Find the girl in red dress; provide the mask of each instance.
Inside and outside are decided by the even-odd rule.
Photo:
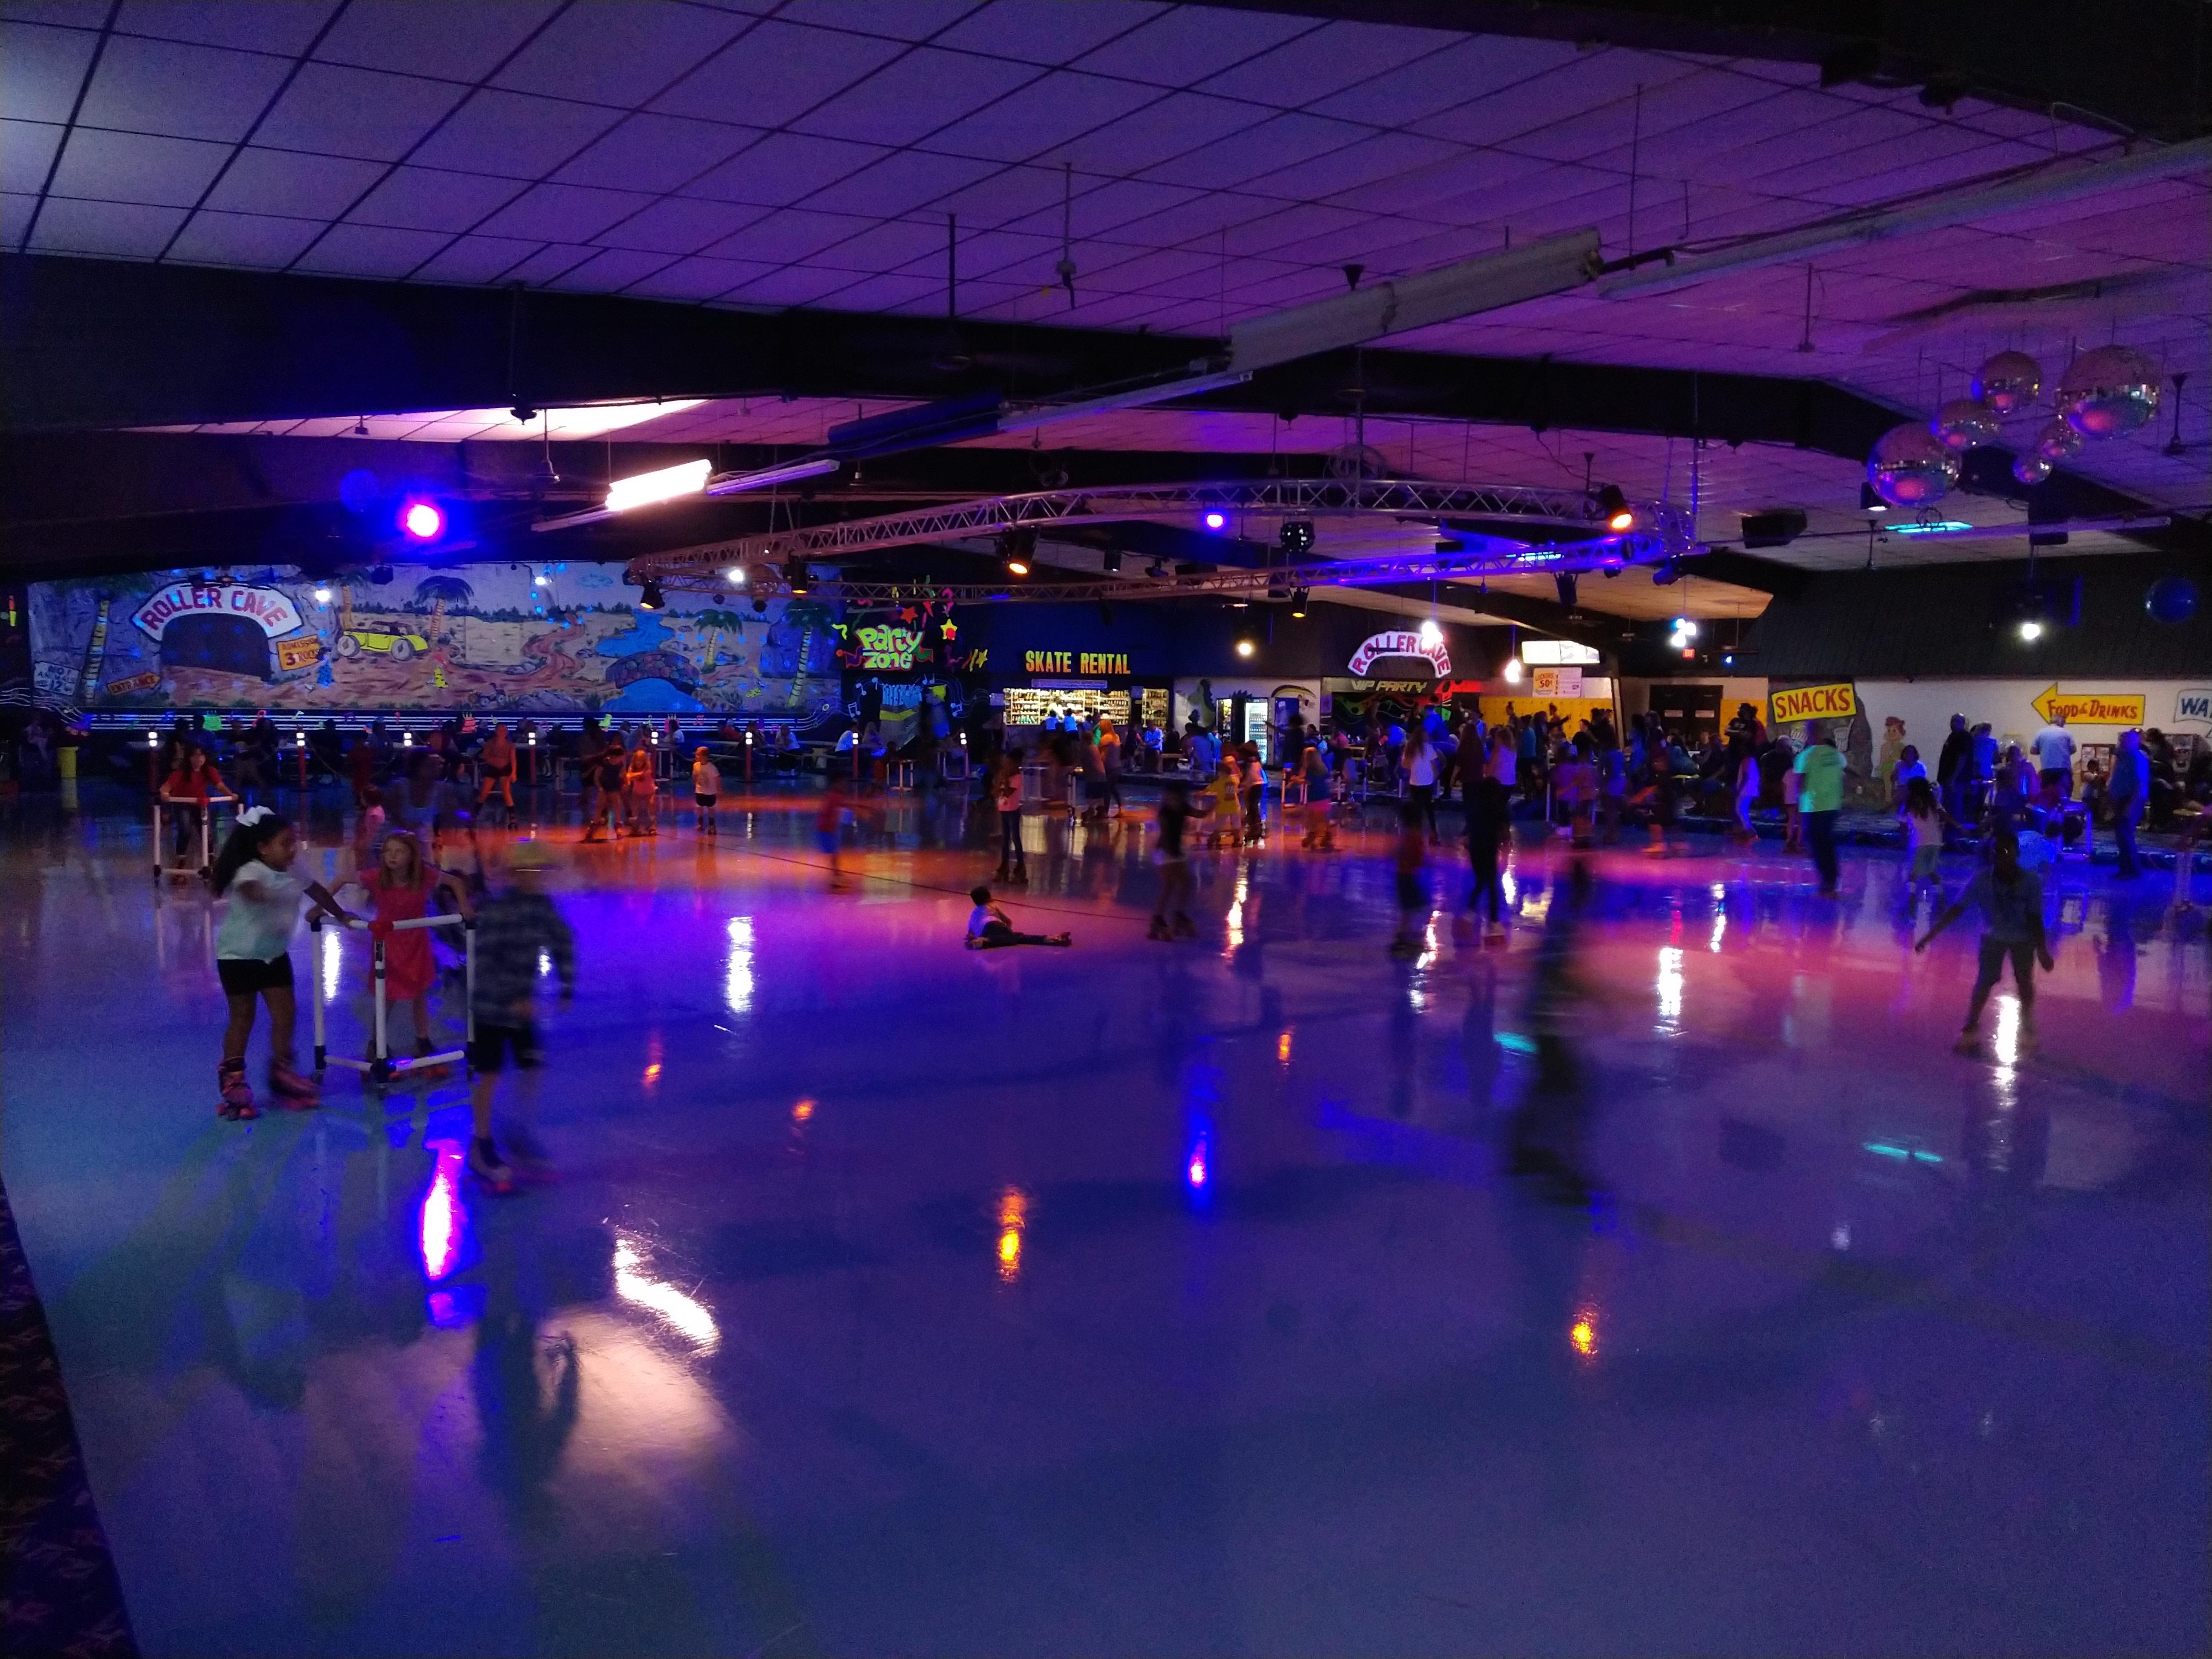
[[[428,929],[395,929],[393,923],[425,918],[434,893],[444,887],[456,909],[465,916],[471,910],[465,884],[454,876],[426,863],[414,835],[397,830],[384,836],[376,867],[366,874],[363,884],[373,911],[372,936],[385,945],[386,1006],[405,1000],[411,1005],[417,1058],[434,1052],[429,1032],[428,994],[437,976]]]

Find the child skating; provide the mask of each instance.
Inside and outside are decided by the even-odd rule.
[[[696,749],[691,773],[695,805],[695,823],[699,833],[710,837],[718,835],[717,808],[723,781],[721,775],[708,748],[700,746]]]
[[[834,773],[827,781],[824,794],[817,813],[817,847],[828,860],[829,888],[833,893],[848,890],[840,860],[842,820],[850,803]]]
[[[969,949],[991,949],[1020,945],[1047,945],[1065,947],[1072,945],[1072,934],[1065,932],[1051,936],[1017,932],[1005,911],[994,903],[990,889],[980,885],[970,890],[973,905],[966,932],[965,945]]]
[[[1978,1021],[2008,957],[2012,963],[2020,1005],[2020,1044],[2024,1051],[2034,1042],[2033,963],[2049,973],[2056,966],[2045,932],[2042,884],[2039,875],[2021,866],[2018,842],[2009,830],[2000,830],[1994,842],[1990,866],[1978,872],[1958,898],[1942,910],[1914,950],[1922,951],[1971,905],[1980,908],[1984,919],[1978,973],[1963,1027],[1954,1048],[1960,1054],[1978,1056],[1982,1051]]]
[[[220,1116],[234,1121],[258,1115],[246,1077],[246,1054],[259,1000],[267,1002],[270,1022],[270,1086],[278,1103],[290,1109],[309,1109],[319,1103],[319,1090],[294,1066],[296,1005],[289,943],[297,926],[302,897],[343,923],[355,919],[320,884],[290,874],[299,846],[291,824],[264,805],[241,811],[216,860],[212,878],[214,893],[229,900],[216,939],[217,972],[229,1007],[219,1068]]]
[[[1393,956],[1407,957],[1418,954],[1422,944],[1421,918],[1427,907],[1429,896],[1426,871],[1426,814],[1422,802],[1410,799],[1402,804],[1401,829],[1395,860],[1398,905],[1400,915],[1399,927],[1389,949]]]
[[[1185,841],[1187,825],[1191,817],[1210,809],[1210,802],[1195,811],[1186,787],[1177,780],[1165,784],[1158,813],[1159,834],[1158,857],[1160,872],[1160,890],[1147,937],[1154,940],[1170,940],[1196,936],[1187,907],[1193,887]]]
[[[543,886],[549,856],[534,842],[524,842],[510,856],[507,885],[483,905],[477,917],[477,967],[472,1007],[475,1030],[469,1057],[476,1075],[471,1097],[473,1133],[465,1166],[489,1191],[503,1194],[514,1189],[514,1173],[495,1142],[491,1115],[497,1079],[509,1054],[521,1075],[522,1120],[509,1133],[510,1146],[526,1169],[544,1167],[534,1134],[536,1073],[543,1060],[534,1012],[540,951],[550,957],[560,982],[562,1007],[572,1003],[575,980],[573,934]]]
[[[384,946],[386,1009],[404,1000],[411,1008],[415,1055],[418,1060],[434,1051],[429,1028],[428,995],[438,975],[428,928],[397,928],[395,923],[424,920],[434,895],[444,890],[460,915],[468,915],[468,896],[462,878],[426,862],[415,835],[401,830],[384,836],[376,864],[359,877],[372,910],[371,938]]]

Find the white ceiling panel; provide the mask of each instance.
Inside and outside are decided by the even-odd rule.
[[[1271,199],[1222,191],[1197,197],[1180,205],[1119,228],[1111,238],[1101,239],[1124,248],[1170,247],[1189,242],[1200,252],[1211,251],[1218,258],[1219,238],[1224,228],[1273,214],[1281,204]],[[1078,264],[1100,264],[1098,253],[1079,248],[1076,254]]]
[[[635,297],[687,301],[707,301],[771,274],[774,268],[756,263],[719,258],[690,258],[681,259],[637,282],[629,291]]]
[[[1073,60],[1081,69],[1165,87],[1186,87],[1265,52],[1283,41],[1323,27],[1314,19],[1182,5]]]
[[[1163,96],[1158,88],[1103,76],[1060,71],[1043,76],[1012,92],[929,137],[930,149],[1009,161],[1043,156],[1064,142],[1127,116]]]
[[[597,293],[617,293],[672,264],[671,255],[624,249],[606,249],[550,282],[548,286],[564,291]]]
[[[764,137],[758,130],[647,113],[631,115],[559,170],[555,179],[562,183],[660,192],[676,191]]]
[[[0,113],[16,119],[65,123],[71,115],[97,40],[90,33],[11,21],[0,21]]]
[[[896,270],[918,258],[942,256],[945,245],[945,227],[939,222],[890,221],[878,224],[821,250],[812,263],[860,274]]]
[[[1769,82],[1724,70],[1712,68],[1644,88],[1643,93],[1577,111],[1512,138],[1515,151],[1558,161],[1578,161],[1608,153],[1633,142],[1639,149],[1638,164],[1656,167],[1665,137],[1688,126],[1698,130],[1685,141],[1710,143],[1716,135],[1734,136],[1737,130],[1732,112],[1776,98],[1778,90]]]
[[[82,201],[48,197],[28,242],[33,251],[149,258],[160,253],[185,217],[185,209],[109,202]]]
[[[1315,238],[1355,229],[1371,236],[1376,216],[1330,207],[1299,205],[1243,222],[1229,229],[1220,245],[1235,259],[1281,251],[1308,260],[1328,256],[1313,252],[1310,245]]]
[[[387,161],[399,160],[457,105],[465,89],[446,82],[311,62],[304,66],[255,133],[256,143],[264,146]]]
[[[1486,204],[1490,194],[1515,181],[1552,171],[1557,164],[1496,150],[1470,150],[1456,147],[1453,157],[1364,185],[1334,198],[1333,204],[1357,210],[1393,214],[1458,225],[1484,222],[1492,217]]]
[[[1065,0],[993,0],[935,36],[934,44],[949,48],[1050,65],[1061,64],[1161,15],[1167,6],[1147,0],[1085,0],[1082,5],[1071,5]]]
[[[1449,33],[1373,23],[1328,22],[1196,83],[1199,90],[1287,109],[1303,108],[1322,98],[1445,50],[1462,38]]]
[[[1507,143],[1523,134],[1555,123],[1567,114],[1632,96],[1638,84],[1650,90],[1697,72],[1698,65],[1653,54],[1605,48],[1580,55],[1559,67],[1519,82],[1414,124],[1417,131],[1471,143]]]
[[[304,252],[322,228],[318,222],[298,218],[205,210],[194,214],[169,249],[167,258],[179,262],[275,270],[283,269]]]
[[[415,273],[418,280],[458,283],[490,283],[537,250],[538,243],[481,236],[462,236],[452,241]]]
[[[773,19],[749,31],[651,104],[655,112],[771,128],[781,126],[871,73],[905,50],[895,41],[826,29],[810,29]]]
[[[335,0],[125,0],[117,17],[117,33],[270,53],[295,55],[305,50],[335,9]]]
[[[249,147],[237,154],[207,202],[210,209],[235,213],[326,219],[340,215],[381,176],[381,163]]]
[[[165,41],[118,38],[111,40],[100,59],[78,118],[81,124],[143,133],[228,142],[242,139],[283,82],[290,64],[286,59]]]
[[[1193,189],[1134,180],[1121,180],[1085,190],[1086,176],[1079,172],[1075,175],[1072,218],[1073,237],[1086,241],[1107,235],[1132,222],[1195,200],[1205,193]],[[1064,214],[1056,193],[1048,206],[1010,224],[1009,228],[1060,237]]]
[[[779,15],[795,21],[830,29],[855,31],[910,41],[925,40],[954,25],[976,10],[981,0],[792,0]]]
[[[811,195],[806,205],[824,211],[890,216],[908,213],[1000,170],[998,163],[910,150],[896,153]]]
[[[1041,76],[1036,66],[922,46],[911,50],[798,119],[796,130],[848,140],[896,145],[912,143]]]
[[[750,304],[773,306],[802,306],[811,304],[841,289],[850,287],[855,279],[853,272],[790,266],[770,272],[723,297],[728,300]]]
[[[465,0],[465,3],[424,3],[424,0],[351,0],[315,55],[321,60],[395,72],[439,75],[454,82],[473,82],[489,74],[556,10],[557,0]]]
[[[1443,112],[1571,62],[1577,49],[1569,44],[1480,35],[1425,52],[1402,65],[1304,106],[1310,112],[1394,128]]]
[[[398,228],[455,233],[469,230],[526,188],[516,180],[416,167],[398,167],[348,216],[355,222]]]
[[[993,231],[962,234],[958,249],[958,266],[964,295],[972,282],[995,276],[1019,284],[1022,281],[1045,282],[1053,280],[1052,267],[1058,256],[1059,243],[1048,236]]]
[[[621,118],[617,112],[597,106],[495,90],[484,90],[466,100],[410,158],[417,164],[528,179],[543,178],[610,130]]]
[[[231,152],[230,145],[80,128],[70,135],[51,186],[57,194],[85,198],[190,207],[197,203]]]
[[[724,239],[764,216],[770,210],[751,205],[673,198],[660,200],[602,231],[594,240],[614,246],[674,254],[690,254]]]
[[[64,127],[58,125],[13,120],[0,121],[0,191],[34,194],[44,188]]]
[[[1063,198],[1064,179],[1058,167],[1011,167],[994,171],[969,185],[949,193],[932,204],[935,210],[958,215],[964,231],[969,227],[994,228],[1045,210],[1057,216]],[[1076,191],[1085,187],[1081,180],[1070,180]],[[1052,234],[1058,234],[1055,218]]]
[[[1242,102],[1179,93],[1146,106],[1103,127],[1054,145],[1049,161],[1072,163],[1078,173],[1104,178],[1127,178],[1151,166],[1207,147],[1229,135],[1245,131],[1264,118],[1264,112]]]
[[[344,223],[333,226],[298,262],[297,270],[368,277],[399,277],[409,274],[442,248],[449,239],[439,233]]]
[[[803,260],[872,228],[872,221],[854,216],[825,215],[801,210],[784,210],[770,214],[705,251],[719,258],[738,258],[778,264]],[[841,284],[851,281],[851,271],[841,268],[837,279]]]
[[[535,286],[550,285],[587,260],[595,257],[603,250],[569,243],[551,243],[543,246],[507,271],[501,281]]]
[[[823,303],[834,309],[860,311],[883,311],[927,306],[935,310],[943,307],[943,282],[893,273],[866,277],[848,287],[824,296]]]
[[[1402,132],[1378,135],[1244,182],[1243,187],[1256,193],[1303,200],[1353,193],[1375,183],[1437,163],[1455,161],[1465,155],[1465,147],[1411,133]]]
[[[786,132],[774,133],[684,187],[687,196],[770,206],[787,205],[893,153],[885,148]]]
[[[534,37],[494,77],[491,83],[504,89],[631,108],[649,99],[753,24],[750,17],[661,0],[624,0],[621,5],[579,5],[562,14]]]
[[[1281,168],[1305,162],[1368,137],[1367,131],[1355,125],[1293,113],[1277,116],[1147,169],[1147,176],[1162,181],[1208,189],[1227,189],[1264,173],[1276,174]]]
[[[611,226],[651,204],[657,198],[640,192],[599,190],[574,185],[544,184],[532,188],[472,228],[486,234],[580,243],[591,240]]]

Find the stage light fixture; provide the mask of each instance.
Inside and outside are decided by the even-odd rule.
[[[1316,544],[1316,527],[1310,519],[1292,518],[1285,520],[1279,531],[1279,544],[1283,552],[1294,557],[1311,553]]]
[[[1028,531],[1007,531],[999,537],[997,545],[1004,568],[1009,575],[1018,578],[1026,577],[1030,574],[1034,559],[1035,533]]]
[[[1154,579],[1164,579],[1170,574],[1166,561],[1156,558],[1147,566],[1146,573],[1148,577]]]
[[[1568,572],[1555,575],[1555,589],[1559,604],[1563,607],[1571,610],[1576,605],[1577,592],[1577,580],[1575,574]]]
[[[1615,484],[1606,484],[1596,492],[1596,501],[1608,529],[1615,532],[1624,532],[1634,527],[1635,516],[1623,493]]]
[[[647,580],[641,584],[640,597],[637,603],[639,608],[650,611],[656,611],[665,608],[666,601],[662,587],[657,581]]]
[[[767,599],[756,594],[751,602],[751,608],[756,614],[765,614],[769,607]]]
[[[1218,510],[1209,510],[1204,514],[1202,521],[1207,530],[1216,532],[1223,530],[1227,523],[1226,514]]]
[[[441,535],[446,526],[446,514],[436,503],[426,500],[411,499],[403,504],[398,518],[398,526],[406,537],[416,542],[430,542]]]
[[[1310,589],[1301,586],[1292,589],[1291,599],[1291,614],[1293,617],[1303,618],[1307,615]]]
[[[733,566],[725,571],[725,578],[732,586],[743,586],[747,580],[746,573],[742,566]]]
[[[1102,568],[1104,574],[1113,574],[1121,572],[1122,562],[1122,553],[1117,550],[1108,550],[1102,556]]]
[[[1869,514],[1887,514],[1889,504],[1879,495],[1871,483],[1863,483],[1860,486],[1860,510]]]
[[[793,596],[803,596],[810,592],[811,585],[808,568],[804,560],[793,559],[785,565],[785,579],[787,588]]]
[[[1502,677],[1508,684],[1518,684],[1522,677],[1522,661],[1516,657],[1508,659],[1503,668]]]
[[[1249,638],[1238,638],[1235,645],[1236,654],[1241,659],[1249,659],[1254,655],[1256,649],[1255,642]]]
[[[2044,626],[2041,622],[2031,619],[2021,623],[2019,628],[2019,635],[2022,641],[2032,643],[2040,638],[2044,631]]]
[[[611,482],[604,504],[605,512],[618,513],[704,490],[711,471],[711,462],[702,459]]]
[[[1654,567],[1650,574],[1654,585],[1663,586],[1672,585],[1680,579],[1680,570],[1670,559]]]
[[[1421,622],[1418,635],[1424,647],[1432,647],[1443,642],[1443,634],[1438,623],[1433,617]]]

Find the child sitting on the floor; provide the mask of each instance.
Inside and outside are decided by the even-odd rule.
[[[1073,945],[1071,933],[1051,936],[1016,932],[1004,910],[993,903],[989,888],[980,885],[970,891],[974,907],[968,924],[965,944],[969,949],[988,949],[1024,945],[1066,946]]]

